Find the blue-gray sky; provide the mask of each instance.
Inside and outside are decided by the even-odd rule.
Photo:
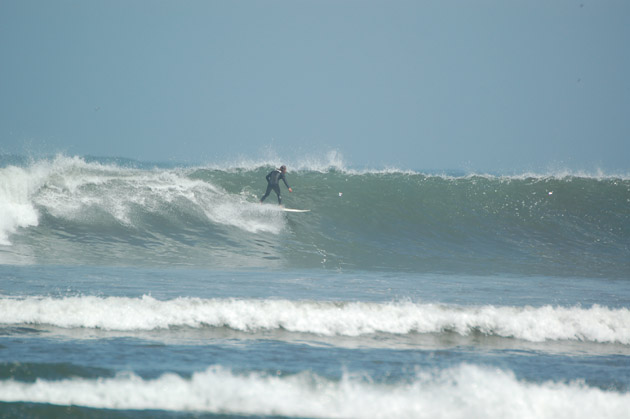
[[[336,149],[350,165],[409,169],[534,170],[557,168],[629,172],[630,161],[630,2],[623,0],[493,0],[467,1],[275,0],[271,1],[207,0],[0,0],[0,153],[30,154],[63,152],[67,154],[128,157],[148,161],[217,162],[270,152],[283,157],[319,155]]]

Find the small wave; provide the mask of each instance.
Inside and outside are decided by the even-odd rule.
[[[362,418],[415,418],[524,417],[549,418],[565,417],[578,418],[609,417],[617,418],[625,417],[630,400],[630,394],[601,390],[578,382],[566,383],[549,382],[531,383],[518,380],[513,372],[464,364],[441,371],[417,371],[416,377],[409,381],[394,383],[379,383],[367,377],[347,373],[339,380],[329,379],[308,371],[293,375],[279,375],[257,372],[237,373],[220,366],[212,366],[187,378],[169,372],[155,379],[144,379],[132,373],[119,374],[115,377],[95,379],[75,378],[56,381],[38,380],[32,384],[12,380],[0,381],[0,401],[7,402],[47,403],[66,406],[73,405],[106,409],[143,409],[174,411],[189,411],[228,414],[331,418],[351,417]]]
[[[0,311],[4,313],[0,323],[7,325],[40,324],[66,328],[96,328],[122,331],[163,329],[173,327],[224,327],[247,332],[281,329],[291,332],[316,334],[326,336],[358,336],[377,333],[399,334],[422,333],[457,333],[464,336],[474,333],[539,342],[550,340],[573,340],[630,345],[630,309],[612,309],[596,305],[589,308],[573,307],[454,306],[438,304],[403,302],[380,303],[366,302],[346,302],[239,299],[204,299],[184,297],[163,301],[147,296],[139,298],[82,296],[78,297],[52,298],[48,297],[0,298]]]

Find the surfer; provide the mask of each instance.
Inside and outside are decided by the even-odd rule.
[[[282,165],[279,169],[275,169],[269,173],[266,177],[268,183],[266,191],[264,195],[260,200],[261,203],[266,199],[272,190],[277,194],[278,200],[278,204],[281,205],[281,194],[279,185],[279,181],[282,180],[290,192],[292,192],[292,188],[288,184],[285,177],[286,170],[287,170],[285,165]]]

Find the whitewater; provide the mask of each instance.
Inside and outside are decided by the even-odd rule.
[[[228,162],[194,165],[63,155],[41,158],[0,155],[0,417],[88,416],[93,417],[407,417],[624,418],[630,410],[630,177],[626,174],[571,172],[497,174],[350,168],[337,153],[319,158]],[[262,205],[258,202],[266,187],[265,174],[282,163],[288,165],[288,181],[295,192],[282,191],[286,207],[312,210],[298,215],[280,211],[273,196]]]
[[[0,310],[6,314],[0,324],[50,325],[66,328],[97,328],[107,330],[152,330],[184,326],[193,328],[208,327],[225,327],[246,332],[279,329],[295,332],[323,335],[356,336],[377,333],[406,334],[413,333],[439,333],[447,331],[467,335],[477,331],[483,334],[517,338],[534,342],[557,339],[565,339],[630,344],[630,311],[626,308],[613,310],[597,306],[586,309],[579,307],[498,307],[492,306],[474,307],[462,307],[430,304],[304,301],[272,300],[204,300],[196,298],[180,298],[162,302],[146,295],[136,300],[122,297],[91,297],[0,299]]]

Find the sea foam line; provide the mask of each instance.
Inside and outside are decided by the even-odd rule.
[[[311,372],[282,376],[256,372],[236,373],[220,366],[212,366],[187,378],[169,372],[155,379],[146,380],[132,373],[120,374],[113,378],[89,379],[76,378],[54,381],[39,379],[32,383],[10,380],[0,381],[0,400],[4,402],[48,403],[58,405],[75,405],[95,408],[116,409],[148,409],[254,415],[275,415],[297,417],[339,418],[344,417],[367,418],[435,418],[504,417],[533,418],[625,418],[630,401],[630,394],[603,390],[580,383],[529,383],[517,379],[513,372],[464,364],[446,370],[438,371],[418,371],[414,380],[396,383],[382,383],[345,373],[341,380],[325,378]]]
[[[463,335],[474,333],[521,339],[534,342],[550,340],[573,340],[630,345],[630,310],[623,308],[616,309],[595,305],[589,308],[549,306],[535,307],[492,306],[459,306],[427,303],[397,302],[384,303],[368,302],[295,301],[279,299],[207,299],[183,297],[162,301],[149,296],[138,298],[116,297],[77,296],[60,298],[44,297],[0,298],[0,324],[10,325],[25,324],[37,324],[68,328],[94,328],[123,331],[164,329],[172,327],[224,327],[246,332],[282,329],[291,332],[317,334],[327,336],[358,336],[376,333],[404,334],[453,332]]]

